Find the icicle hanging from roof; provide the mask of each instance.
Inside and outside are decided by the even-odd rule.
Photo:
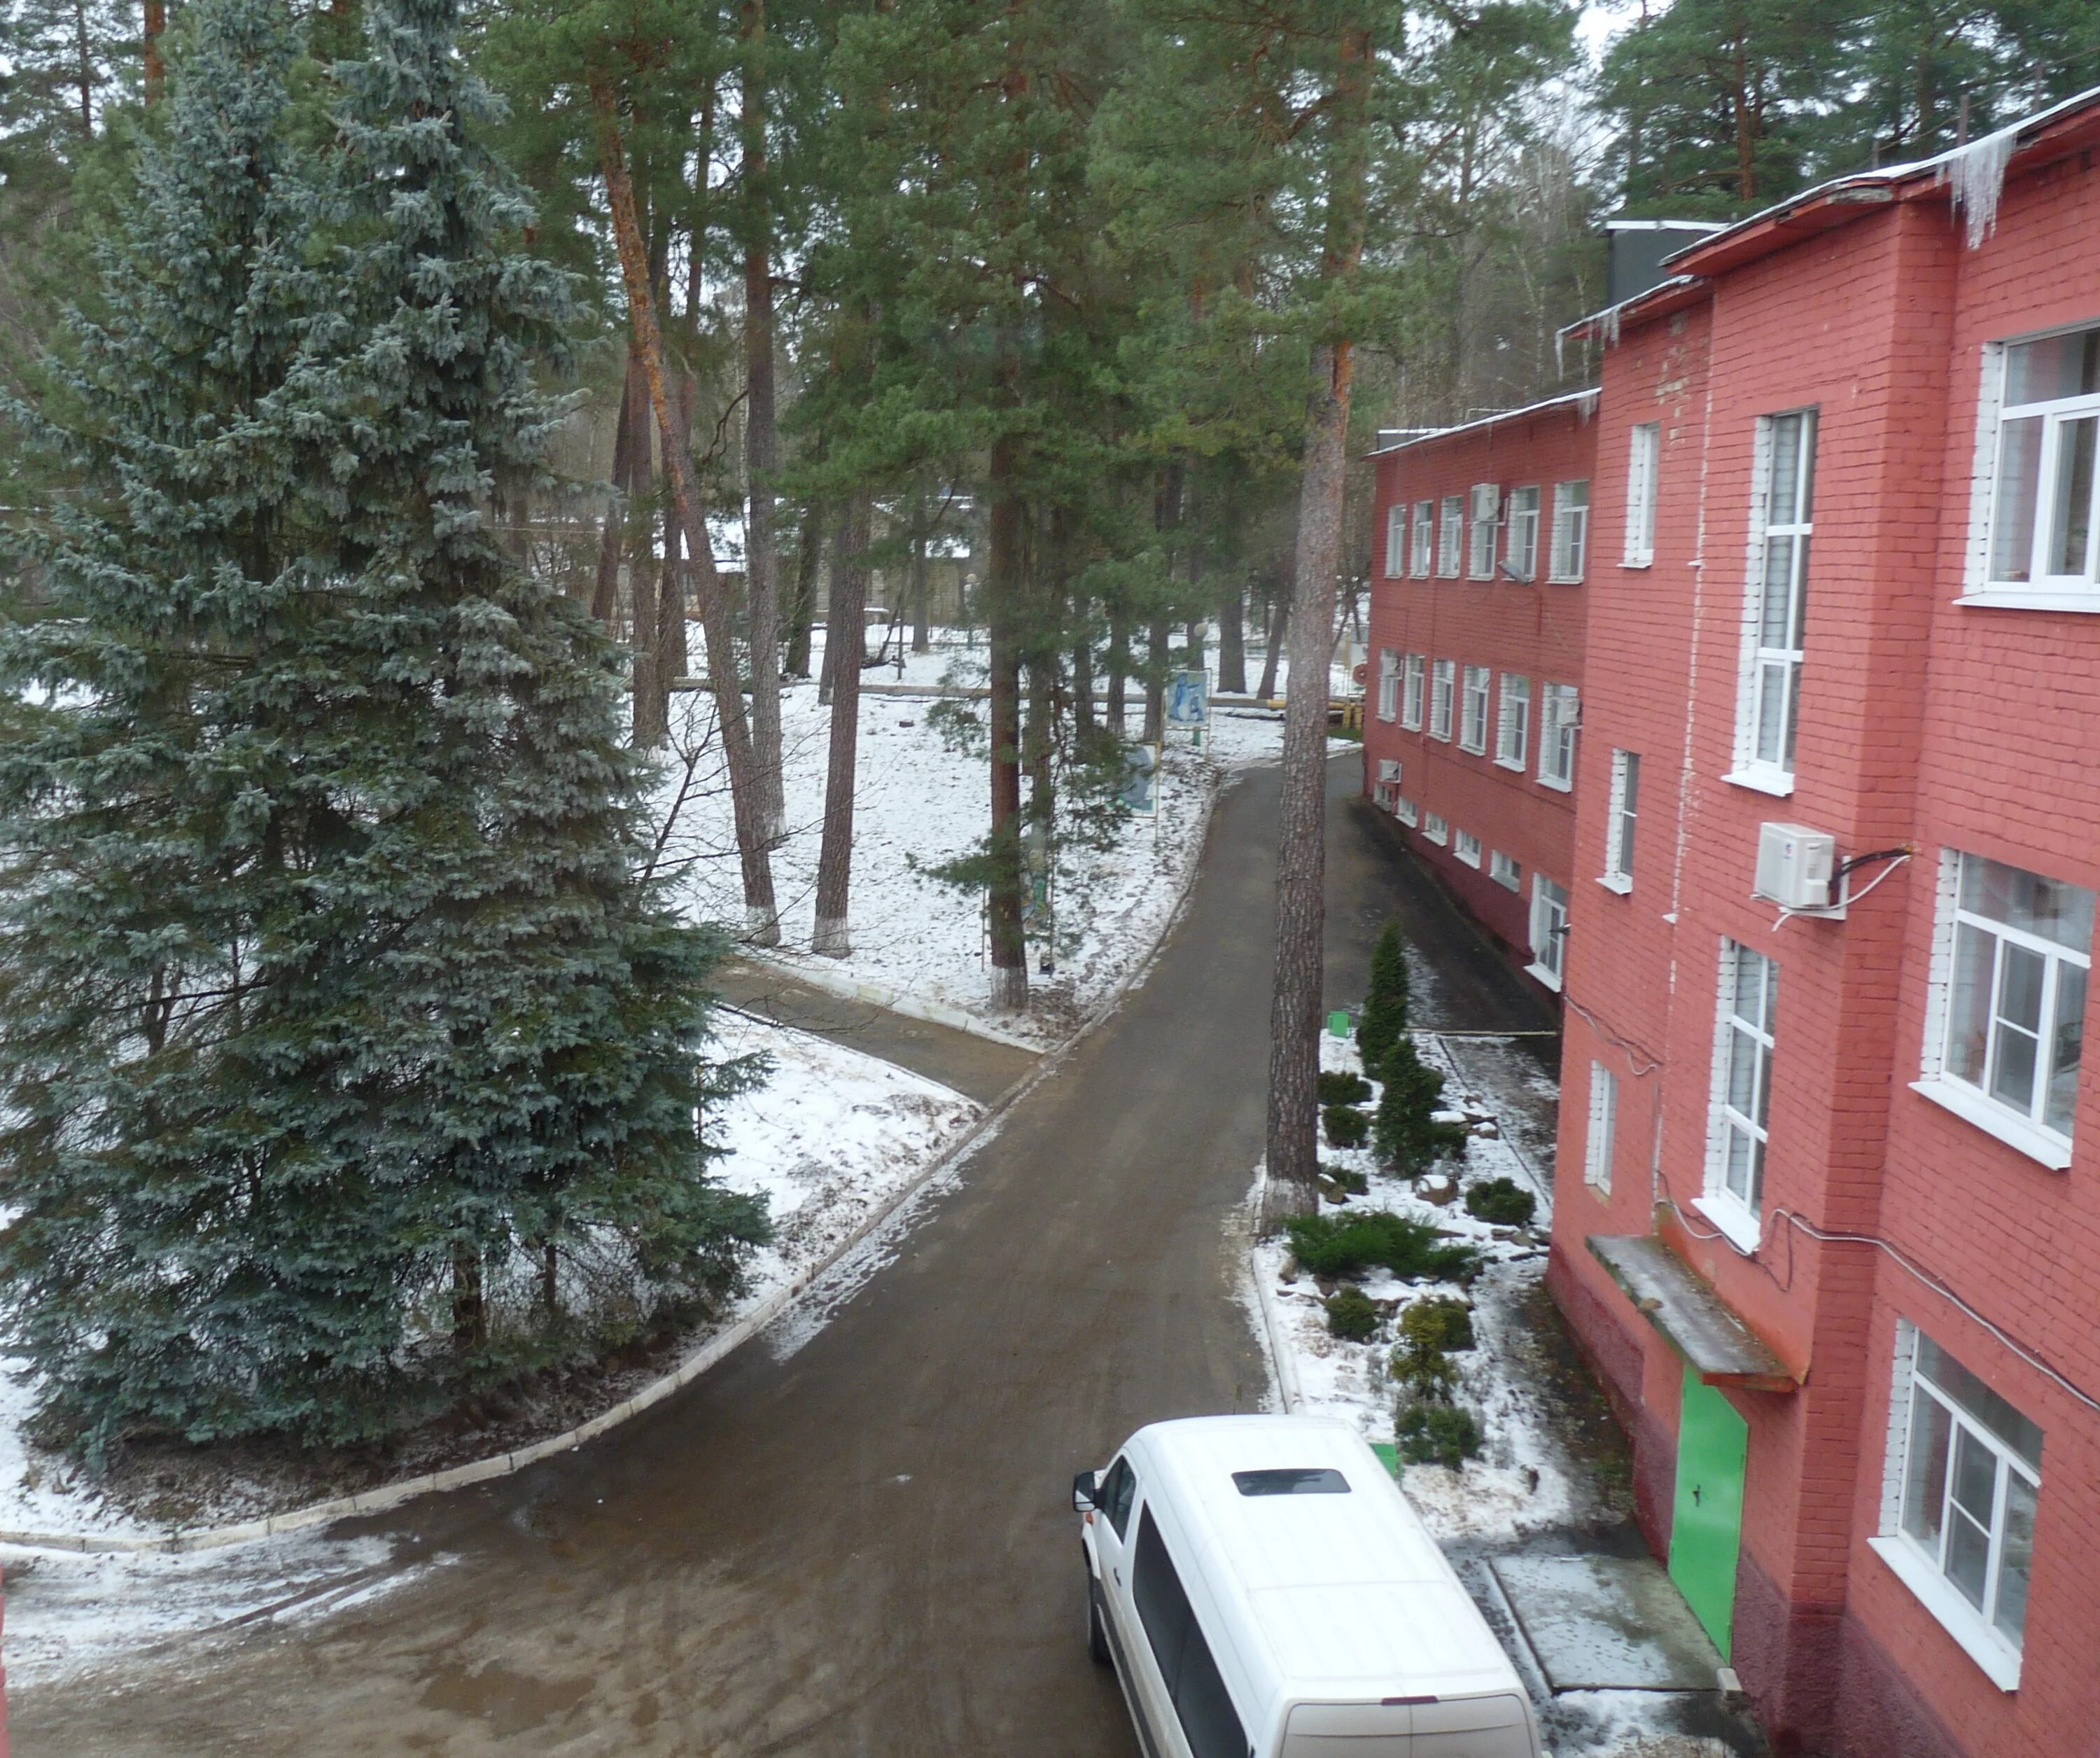
[[[2022,124],[2015,123],[1955,149],[1941,158],[1935,180],[1950,188],[1953,204],[1962,211],[1965,222],[1967,246],[1977,249],[1995,227],[2005,173],[2014,150]]]

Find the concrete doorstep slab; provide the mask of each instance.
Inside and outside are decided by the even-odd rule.
[[[1597,1556],[1526,1556],[1495,1558],[1489,1565],[1554,1693],[1582,1690],[1715,1690],[1721,1657],[1663,1568],[1652,1558]]]

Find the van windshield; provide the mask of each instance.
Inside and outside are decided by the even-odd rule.
[[[1330,1468],[1295,1468],[1237,1471],[1231,1474],[1240,1495],[1251,1497],[1264,1496],[1350,1493],[1350,1486],[1340,1471]]]

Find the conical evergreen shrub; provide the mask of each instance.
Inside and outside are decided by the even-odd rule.
[[[1398,918],[1389,919],[1374,943],[1365,996],[1357,1026],[1357,1045],[1364,1067],[1374,1074],[1408,1029],[1409,982],[1404,935]]]
[[[569,284],[521,246],[526,204],[475,142],[492,106],[458,56],[452,0],[366,0],[367,55],[333,69],[342,103],[331,151],[289,147],[285,85],[298,48],[272,0],[200,0],[126,230],[108,247],[98,318],[78,320],[47,435],[77,475],[36,547],[49,611],[0,630],[0,1140],[16,1215],[0,1236],[8,1342],[42,1372],[46,1413],[93,1453],[141,1430],[205,1438],[273,1429],[335,1442],[378,1433],[451,1394],[726,1284],[763,1214],[707,1179],[695,1106],[739,1075],[703,1065],[712,937],[677,923],[645,881],[637,762],[619,740],[617,656],[578,612],[501,548],[486,516],[494,485],[536,474],[561,409],[535,387],[535,368],[561,359],[574,311]]]
[[[1372,1146],[1382,1164],[1394,1171],[1410,1174],[1462,1146],[1465,1134],[1460,1126],[1433,1121],[1444,1088],[1444,1076],[1423,1063],[1410,1038],[1396,1039],[1376,1071],[1382,1085],[1372,1124]]]

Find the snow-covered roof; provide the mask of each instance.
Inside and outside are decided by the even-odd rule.
[[[1599,392],[1595,386],[1558,395],[1515,409],[1494,412],[1467,422],[1440,428],[1416,431],[1414,437],[1379,447],[1370,456],[1383,456],[1435,441],[1439,441],[1463,434],[1488,429],[1502,423],[1527,418],[1557,409],[1577,404],[1586,405],[1578,412],[1586,421],[1593,414]]]

